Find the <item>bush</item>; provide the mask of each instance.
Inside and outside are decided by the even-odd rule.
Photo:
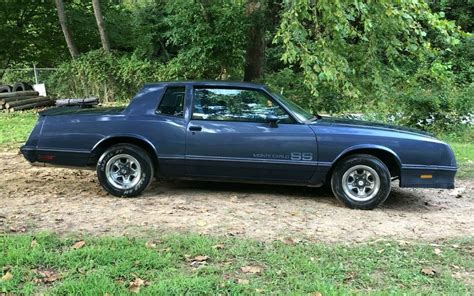
[[[470,128],[474,125],[474,100],[471,99],[474,95],[474,84],[464,88],[452,88],[448,90],[432,89],[426,89],[419,87],[412,88],[394,92],[391,99],[379,103],[376,108],[372,108],[365,117],[367,119],[386,122],[423,129],[437,134],[444,133],[448,133]]]
[[[61,64],[56,72],[48,78],[46,82],[51,93],[58,97],[81,97],[96,96],[103,102],[107,102],[117,100],[128,100],[142,87],[145,82],[151,82],[155,80],[154,70],[157,66],[153,63],[147,60],[141,59],[133,55],[128,55],[118,56],[106,53],[101,50],[86,53],[74,60]]]

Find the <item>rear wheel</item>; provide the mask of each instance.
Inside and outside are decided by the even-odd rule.
[[[337,164],[332,175],[331,182],[332,190],[337,199],[344,203],[347,206],[351,208],[368,210],[376,207],[384,202],[387,198],[390,192],[391,186],[390,172],[386,165],[379,159],[371,155],[361,154],[348,157]]]
[[[103,188],[114,196],[125,197],[134,197],[140,195],[150,184],[153,178],[153,164],[147,152],[138,146],[130,144],[117,144],[105,151],[101,156],[97,164],[97,173],[98,179]]]

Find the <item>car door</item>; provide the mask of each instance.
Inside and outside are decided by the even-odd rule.
[[[190,177],[202,177],[215,179],[236,180],[245,180],[258,182],[273,181],[296,183],[307,183],[316,170],[317,162],[317,142],[313,131],[309,126],[297,122],[272,98],[260,89],[242,88],[195,86],[192,92],[192,109],[186,132],[186,174]],[[269,122],[269,118],[273,121],[277,118],[278,122]]]

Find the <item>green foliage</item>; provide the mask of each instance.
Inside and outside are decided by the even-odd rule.
[[[262,293],[272,295],[288,294],[305,295],[319,293],[323,295],[382,294],[405,295],[431,295],[435,294],[464,295],[472,293],[472,289],[469,285],[469,276],[456,277],[463,270],[470,271],[474,266],[470,250],[472,238],[456,241],[456,249],[451,242],[441,242],[435,247],[443,252],[439,256],[430,244],[418,243],[403,245],[395,241],[387,241],[368,243],[327,245],[319,243],[301,243],[294,245],[287,245],[280,242],[267,243],[231,238],[217,238],[192,234],[162,236],[147,243],[144,239],[123,237],[117,238],[70,237],[64,238],[48,234],[30,235],[4,235],[0,237],[0,247],[4,252],[0,259],[0,265],[12,275],[10,279],[0,281],[0,292],[26,295],[39,294],[67,295],[72,294],[115,295],[130,294],[129,285],[137,278],[147,281],[138,287],[140,292],[146,295],[198,295],[213,294],[250,295]],[[241,270],[246,266],[262,266],[258,273],[246,273]],[[42,283],[41,271],[49,271],[46,279],[56,278],[53,283]],[[420,272],[424,268],[435,268],[436,274],[432,276]],[[78,239],[84,239],[85,245],[78,249],[71,248]],[[196,256],[208,256],[204,263],[193,260]]]
[[[449,51],[460,43],[462,32],[457,30],[454,23],[443,19],[441,15],[432,12],[423,1],[376,1],[369,4],[358,1],[319,1],[315,2],[307,1],[289,2],[274,41],[284,48],[282,58],[285,62],[301,69],[305,84],[309,87],[316,98],[316,104],[324,106],[327,111],[338,111],[353,106],[355,102],[367,102],[367,95],[375,96],[386,91],[387,84],[393,83],[392,79],[398,75],[410,75],[417,72],[419,68],[428,67],[434,69],[434,64],[441,67],[450,66],[441,63],[437,58],[443,51]]]
[[[95,50],[82,55],[78,58],[60,65],[57,71],[50,76],[47,81],[49,88],[49,92],[58,97],[82,97],[95,96],[106,102],[116,100],[126,100],[131,98],[145,82],[154,81],[156,65],[148,60],[138,58],[134,55],[127,55],[121,56],[108,54],[100,50]]]
[[[33,70],[20,70],[6,69],[3,74],[2,80],[1,81],[2,83],[12,85],[17,82],[24,82],[33,83],[34,81],[34,75]],[[15,68],[20,69],[24,69],[31,68],[31,65],[25,65],[19,64],[14,66]]]
[[[390,103],[391,111],[386,113],[401,114],[396,122],[403,125],[419,127],[437,133],[443,133],[457,130],[466,126],[466,121],[472,121],[472,116],[474,109],[474,84],[464,89],[450,89],[444,90],[434,89],[426,90],[428,89],[413,88],[404,90],[396,94],[393,99],[394,101]]]
[[[464,31],[469,32],[473,32],[474,26],[474,21],[473,23],[474,15],[474,0],[429,0],[428,2],[434,11],[439,11],[444,14],[447,19],[456,21],[456,24],[460,26]]]
[[[57,19],[54,1],[0,1],[0,69],[13,67],[13,65],[22,64],[29,64],[29,68],[35,63],[42,64],[46,64],[53,60],[62,59],[66,58],[67,54],[59,25]],[[4,71],[0,70],[0,82]]]
[[[161,70],[160,77],[167,79],[219,79],[236,78],[240,77],[244,61],[243,57],[245,44],[246,21],[244,15],[244,7],[240,1],[216,1],[216,3],[184,0],[166,2],[164,22],[168,29],[164,33],[167,43],[173,48],[180,48]]]
[[[65,1],[66,14],[73,39],[82,55],[75,61],[70,60],[58,21],[53,1],[7,1],[0,6],[0,68],[29,68],[34,62],[39,67],[60,67],[56,73],[40,72],[40,81],[46,81],[48,91],[57,96],[97,96],[104,101],[129,99],[145,82],[184,79],[219,79],[242,80],[244,71],[247,45],[251,44],[250,24],[257,20],[266,30],[265,60],[261,80],[312,112],[331,113],[377,112],[376,118],[386,119],[388,113],[406,114],[406,118],[396,118],[396,122],[436,131],[455,130],[462,117],[473,111],[468,99],[472,88],[474,69],[474,44],[471,0],[436,0],[424,1],[402,0],[360,1],[344,0],[258,1],[148,0],[144,1],[122,0],[102,0],[101,4],[113,54],[108,56],[100,52],[100,41],[91,2],[87,0]],[[35,80],[31,71],[8,71],[0,74],[0,80],[5,83]],[[432,116],[440,119],[434,124],[417,124]],[[259,14],[251,14],[257,8]]]
[[[291,68],[286,68],[277,72],[271,73],[266,75],[263,82],[270,88],[273,92],[278,93],[291,100],[295,102],[309,110],[316,111],[310,90],[304,83],[301,73],[295,73]]]

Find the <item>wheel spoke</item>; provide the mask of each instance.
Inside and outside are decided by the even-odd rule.
[[[380,187],[380,179],[378,173],[372,168],[366,165],[356,165],[344,172],[342,186],[345,193],[349,198],[359,201],[365,201],[370,199],[374,197],[377,193]]]
[[[141,174],[141,167],[139,162],[132,156],[128,154],[118,154],[110,159],[107,163],[105,171],[108,183],[114,187],[122,190],[131,188],[138,184],[140,180]]]

